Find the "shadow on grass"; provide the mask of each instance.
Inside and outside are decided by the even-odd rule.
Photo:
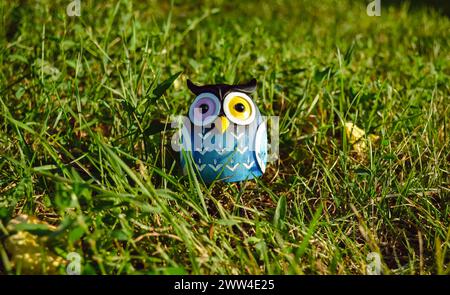
[[[393,0],[385,1],[381,0],[381,5],[385,4],[386,2],[386,5],[397,5],[395,6],[401,5],[405,3],[409,3],[412,10],[430,8],[428,9],[433,9],[437,11],[446,16],[450,17],[450,1],[434,0],[411,0],[407,1],[401,0]]]

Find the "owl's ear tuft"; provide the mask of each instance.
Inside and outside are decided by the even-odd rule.
[[[257,86],[257,81],[256,79],[252,79],[251,81],[245,84],[237,85],[236,84],[236,89],[245,93],[252,93],[256,90]]]
[[[198,95],[203,92],[202,87],[195,85],[191,80],[187,79],[187,85],[191,92],[192,92],[197,95]]]

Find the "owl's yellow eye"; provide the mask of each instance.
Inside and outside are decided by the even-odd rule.
[[[255,116],[255,107],[251,99],[246,94],[237,92],[233,92],[228,94],[225,98],[224,103],[224,111],[228,119],[234,123],[241,125],[245,125],[249,124],[254,120]]]
[[[248,119],[251,115],[252,111],[250,104],[244,99],[240,97],[236,96],[232,97],[229,103],[229,106],[230,114],[234,117],[240,120],[244,120]]]

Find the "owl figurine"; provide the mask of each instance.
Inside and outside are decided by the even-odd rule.
[[[181,130],[181,164],[186,172],[187,157],[191,160],[194,170],[206,184],[210,184],[214,181],[218,180],[226,182],[240,182],[259,177],[264,173],[267,160],[267,132],[266,123],[263,119],[257,106],[249,95],[255,91],[257,83],[255,79],[246,84],[236,85],[221,84],[198,86],[188,80],[187,85],[190,90],[196,97],[191,105],[186,119]]]

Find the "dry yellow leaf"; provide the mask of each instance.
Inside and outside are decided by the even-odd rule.
[[[350,144],[351,144],[354,151],[360,156],[364,156],[367,151],[369,142],[373,144],[379,140],[379,136],[373,134],[369,134],[366,138],[365,131],[360,128],[356,125],[351,122],[348,122],[344,124],[346,135]]]
[[[16,231],[18,232],[8,237],[5,241],[5,249],[11,256],[11,265],[22,274],[58,274],[59,267],[65,263],[65,259],[54,254],[46,247],[45,243],[48,238],[34,235],[26,231]],[[16,226],[21,223],[42,224],[46,224],[50,230],[56,228],[34,217],[30,217],[26,215],[20,215],[8,223],[7,229],[10,231],[15,231]]]

